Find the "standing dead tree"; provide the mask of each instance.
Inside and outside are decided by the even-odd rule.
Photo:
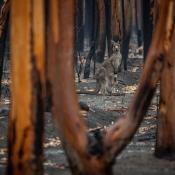
[[[98,174],[112,174],[112,168],[116,155],[126,146],[133,136],[142,120],[148,108],[155,91],[156,87],[161,75],[164,66],[167,53],[172,38],[171,31],[173,26],[169,25],[169,19],[173,16],[168,16],[167,12],[173,1],[167,0],[161,0],[160,15],[155,29],[155,33],[149,50],[145,64],[137,90],[128,109],[112,127],[105,131],[97,133],[93,136],[88,135],[82,116],[80,115],[77,97],[75,93],[75,88],[73,70],[73,46],[74,42],[73,23],[73,18],[75,6],[75,2],[73,0],[69,1],[59,0],[51,0],[50,3],[49,24],[50,28],[49,33],[49,47],[48,54],[50,59],[48,64],[50,97],[52,105],[51,107],[55,122],[64,148],[69,161],[71,170],[73,174],[83,174],[87,175]],[[64,11],[66,8],[69,13],[65,14]],[[160,134],[165,131],[160,130]]]
[[[3,71],[3,65],[5,50],[5,45],[7,32],[9,15],[9,0],[4,1],[6,0],[4,0],[3,3],[2,7],[1,5],[0,16],[0,97],[1,95],[1,83]]]
[[[175,160],[175,112],[174,108],[175,102],[175,62],[175,13],[175,4],[171,1],[169,10],[167,12],[169,16],[167,21],[170,29],[166,36],[165,37],[166,42],[165,48],[168,52],[166,56],[165,63],[161,77],[160,88],[160,97],[159,110],[159,114],[157,124],[158,124],[157,131],[157,135],[156,146],[155,155],[160,158],[164,158],[168,159]],[[171,44],[168,39],[171,37],[172,34],[172,37]],[[174,17],[173,15],[174,12]]]
[[[43,130],[44,126],[43,125],[44,91],[44,39],[44,8],[42,0],[35,1],[31,0],[26,1],[22,0],[14,1],[16,0],[11,0],[10,8],[11,30],[11,74],[12,80],[11,93],[12,101],[9,125],[8,159],[7,174],[10,175],[29,175],[34,174],[43,175]]]
[[[172,13],[175,3],[173,0],[162,0],[160,6],[160,11],[154,35],[147,57],[137,90],[129,107],[126,111],[113,126],[103,132],[97,132],[94,136],[89,136],[83,119],[79,111],[78,99],[75,91],[73,62],[74,64],[74,26],[75,0],[66,1],[64,0],[51,0],[49,1],[48,42],[48,77],[49,95],[51,103],[51,109],[63,147],[67,156],[72,174],[97,175],[99,174],[106,175],[112,174],[112,166],[116,157],[132,138],[143,118],[148,108],[155,91],[157,83],[162,76],[172,70],[165,70],[167,65],[174,70],[170,73],[175,73],[174,64],[172,60],[171,50],[174,54],[174,36],[175,32],[174,27],[174,21]],[[11,31],[12,75],[12,106],[9,130],[8,174],[16,174],[20,175],[27,174],[42,174],[42,136],[43,122],[42,118],[43,114],[44,80],[44,66],[43,35],[44,27],[42,19],[43,10],[43,1],[27,1],[19,0],[18,3],[12,0],[11,7],[11,15],[12,27]],[[168,141],[168,139],[174,138],[174,115],[171,121],[168,115],[161,115],[171,122],[168,134],[163,135],[164,130],[158,130],[158,134]],[[172,92],[173,98],[166,104],[166,111],[172,108],[174,101],[174,92]],[[171,74],[173,78],[170,88],[174,89],[175,80],[174,75]],[[165,108],[160,106],[161,114],[164,114]],[[160,124],[166,124],[165,120],[161,120]],[[173,116],[175,111],[173,107],[172,114]],[[22,25],[22,31],[18,31]],[[68,13],[64,13],[66,8]],[[170,144],[175,144],[174,140]],[[162,98],[164,101],[164,94]],[[161,77],[162,69],[163,73]]]

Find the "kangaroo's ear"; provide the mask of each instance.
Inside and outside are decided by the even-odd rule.
[[[112,39],[111,42],[113,45],[115,43]]]

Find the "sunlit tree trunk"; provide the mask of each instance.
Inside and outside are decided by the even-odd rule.
[[[172,17],[173,15],[172,14],[175,7],[174,7],[172,1],[170,4],[169,10],[167,11],[169,14],[168,21],[171,29],[173,25],[173,37],[172,39],[170,48],[166,57],[166,60],[161,78],[160,89],[160,100],[159,115],[157,121],[158,126],[157,131],[157,139],[156,146],[155,155],[160,158],[164,158],[172,160],[173,158],[175,161],[175,109],[174,111],[175,105],[175,76],[174,72],[175,68],[175,29],[174,25],[175,25]],[[169,38],[171,35],[171,33],[165,37]]]
[[[57,127],[62,144],[67,156],[72,174],[97,175],[99,174],[108,175],[112,174],[112,166],[114,163],[115,158],[128,143],[129,143],[145,115],[150,104],[163,69],[167,52],[172,36],[166,37],[168,33],[172,30],[167,23],[167,13],[170,1],[166,0],[161,1],[160,15],[155,29],[155,33],[149,50],[145,64],[137,90],[128,109],[113,126],[103,132],[98,132],[94,135],[88,135],[86,127],[83,118],[79,112],[78,98],[75,92],[73,60],[73,56],[74,34],[73,30],[74,26],[75,1],[73,0],[68,1],[62,0],[51,0],[50,3],[48,39],[49,41],[48,55],[50,59],[48,65],[49,74],[48,79],[50,98],[52,106],[51,107],[56,126]],[[64,13],[66,8],[69,13]],[[63,39],[67,37],[67,41]]]
[[[101,63],[102,62],[104,61],[104,57],[106,44],[106,21],[105,8],[105,4],[104,0],[99,0],[97,1],[98,5],[98,18],[99,16],[97,23],[98,21],[98,37],[96,58],[97,62]]]
[[[5,1],[1,0],[2,1],[4,1],[0,3],[2,4],[0,8],[1,8],[0,19],[0,97],[1,95],[1,83],[3,72],[3,65],[5,50],[5,45],[7,32],[9,19],[9,1]]]
[[[11,0],[10,16],[11,22],[11,32],[10,36],[11,48],[11,78],[12,76],[11,95],[12,99],[11,103],[11,111],[9,125],[8,159],[7,174],[10,175],[30,175],[32,174],[43,175],[43,146],[42,148],[43,140],[43,112],[44,90],[44,42],[44,11],[43,13],[44,8],[42,0],[35,1],[31,0],[26,1],[22,0],[14,1],[16,0]]]

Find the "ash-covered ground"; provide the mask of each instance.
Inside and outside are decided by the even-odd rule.
[[[116,158],[116,163],[114,167],[114,175],[173,175],[175,174],[175,162],[166,160],[158,159],[154,157],[155,144],[156,140],[156,128],[157,110],[159,98],[159,90],[157,89],[148,111],[134,137],[129,144]],[[143,67],[143,55],[136,53],[136,44],[133,40],[130,45],[130,51],[128,61],[128,71],[123,71],[118,73],[118,79],[121,83],[115,88],[115,92],[122,94],[117,96],[102,96],[101,94],[95,95],[79,95],[79,101],[85,102],[89,106],[90,110],[84,118],[89,132],[92,132],[96,130],[104,130],[114,124],[116,121],[127,109],[132,100],[134,94],[136,90]],[[45,175],[70,175],[71,173],[63,150],[57,132],[53,123],[51,112],[45,112],[45,142],[43,143],[44,149],[44,157],[45,155],[44,163]],[[8,124],[10,105],[10,98],[9,87],[11,82],[9,74],[10,70],[10,66],[7,66],[5,75],[3,79],[3,95],[1,99],[0,114],[0,175],[4,175],[5,173],[7,158],[7,142]],[[93,73],[93,61],[91,64],[91,70],[90,79],[82,80],[83,74],[81,74],[81,82],[78,82],[77,75],[75,81],[77,90],[93,90],[95,87],[95,81]]]

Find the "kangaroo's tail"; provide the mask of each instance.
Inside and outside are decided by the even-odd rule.
[[[96,83],[96,87],[94,91],[81,91],[76,93],[81,94],[85,94],[94,95],[98,94],[101,88],[101,85],[98,83]]]

